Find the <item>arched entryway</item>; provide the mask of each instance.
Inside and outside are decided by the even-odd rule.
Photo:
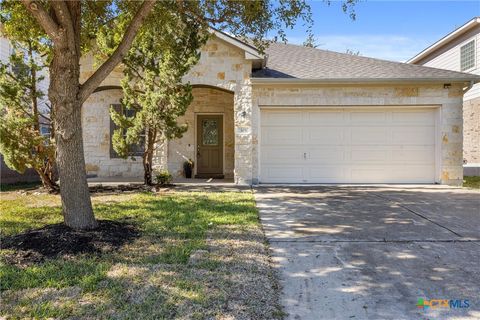
[[[194,85],[192,91],[194,99],[183,117],[179,118],[178,123],[187,123],[188,129],[181,138],[169,141],[168,146],[168,170],[176,177],[183,177],[183,163],[189,159],[195,161],[194,173],[197,178],[225,178],[230,179],[234,177],[235,150],[234,111],[234,96],[233,92],[211,86],[201,85]]]

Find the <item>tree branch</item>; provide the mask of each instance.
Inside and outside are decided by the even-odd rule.
[[[63,1],[55,0],[57,1],[51,1],[51,5],[59,22],[63,28],[67,31],[68,37],[67,35],[68,43],[69,47],[73,50],[75,50],[75,35],[72,18],[69,10],[66,3]]]
[[[155,0],[145,0],[135,15],[127,29],[122,40],[114,52],[95,72],[92,76],[82,84],[79,94],[78,99],[81,105],[110,73],[122,60],[125,55],[126,55],[132,44],[138,31],[146,18],[155,5]]]
[[[36,19],[39,24],[50,37],[53,41],[58,40],[60,35],[61,31],[58,25],[47,12],[40,3],[30,0],[22,0],[22,2],[26,8],[32,15]]]

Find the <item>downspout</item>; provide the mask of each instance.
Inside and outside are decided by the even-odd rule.
[[[474,79],[473,81],[472,79],[469,83],[469,85],[463,90],[463,94],[464,94],[472,88],[475,83]]]

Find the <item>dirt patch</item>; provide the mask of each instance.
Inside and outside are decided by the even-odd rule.
[[[78,254],[91,253],[104,253],[113,251],[117,249],[139,237],[139,231],[131,223],[106,220],[98,220],[99,225],[97,229],[93,230],[78,231],[70,228],[62,223],[49,225],[38,229],[34,229],[15,235],[2,237],[1,245],[2,249],[9,249],[13,251],[4,255],[6,262],[12,264],[26,264],[37,263],[52,258],[73,256]]]

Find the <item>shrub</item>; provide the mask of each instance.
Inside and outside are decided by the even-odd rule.
[[[161,171],[155,174],[155,180],[157,184],[162,185],[166,185],[171,183],[173,178],[171,174],[168,171],[164,170],[165,171]]]

